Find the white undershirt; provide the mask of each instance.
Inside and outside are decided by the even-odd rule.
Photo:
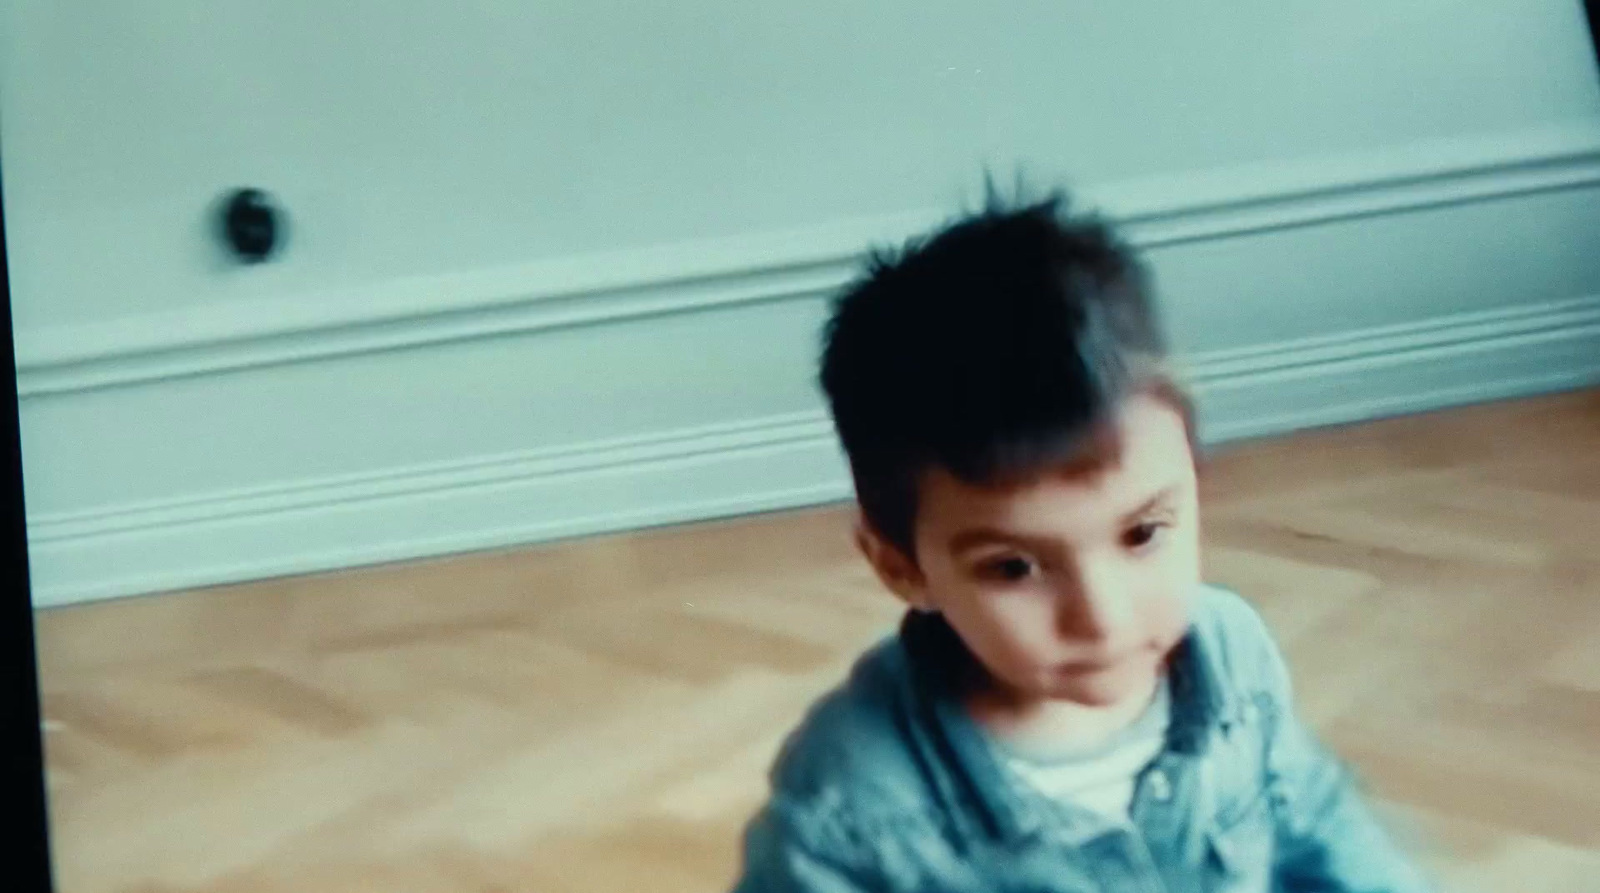
[[[1092,810],[1119,822],[1127,820],[1138,776],[1164,749],[1171,705],[1163,682],[1149,707],[1136,721],[1091,751],[1053,754],[1006,753],[1005,762],[1018,777],[1044,795]]]

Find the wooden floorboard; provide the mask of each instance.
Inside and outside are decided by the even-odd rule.
[[[811,699],[838,679],[858,651],[891,629],[898,612],[852,551],[845,508],[826,508],[487,554],[42,611],[37,616],[56,859],[62,893],[436,893],[464,891],[716,891],[732,877],[740,826],[762,796],[763,773],[779,740]],[[1306,717],[1353,763],[1404,839],[1454,891],[1600,893],[1600,390],[1397,419],[1230,447],[1208,458],[1203,479],[1208,578],[1238,589],[1260,606],[1287,649]]]

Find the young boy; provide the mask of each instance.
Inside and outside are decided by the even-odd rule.
[[[1200,582],[1194,427],[1189,405],[1164,364],[1166,350],[1141,263],[1103,224],[1066,217],[1060,198],[1015,210],[993,204],[896,258],[877,256],[864,280],[843,295],[828,326],[820,376],[852,469],[861,512],[857,543],[885,585],[910,607],[899,633],[862,658],[846,683],[818,703],[788,740],[772,772],[771,798],[746,831],[739,893],[864,893],[868,891],[1192,893],[1412,893],[1429,889],[1365,807],[1351,779],[1294,714],[1285,664],[1258,614],[1242,598]]]

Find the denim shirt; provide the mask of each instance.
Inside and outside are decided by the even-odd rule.
[[[1259,614],[1237,594],[1204,586],[1193,600],[1190,630],[1169,661],[1172,707],[1164,751],[1138,776],[1127,824],[1034,792],[1008,774],[997,746],[966,713],[925,652],[904,632],[880,644],[859,661],[845,683],[817,703],[786,741],[771,772],[772,795],[744,832],[742,869],[733,893],[853,893],[903,891],[968,893],[1421,893],[1432,889],[1369,810],[1347,770],[1294,715],[1287,667]]]

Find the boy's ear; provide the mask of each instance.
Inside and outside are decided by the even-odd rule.
[[[855,543],[884,586],[912,608],[925,611],[933,609],[924,576],[914,560],[901,549],[881,536],[862,518],[858,517],[854,530]]]

